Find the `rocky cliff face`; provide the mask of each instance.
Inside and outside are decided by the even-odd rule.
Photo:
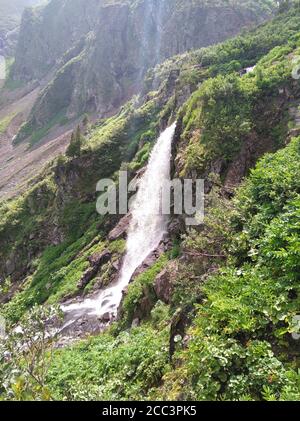
[[[21,21],[21,17],[25,7],[34,6],[42,2],[44,0],[0,0],[0,55],[12,55],[18,39],[18,34],[19,26]]]
[[[82,37],[95,27],[97,14],[97,7],[101,2],[94,0],[82,1],[84,0],[53,0],[42,8],[27,9],[23,15],[18,46],[17,47],[14,71],[14,78],[24,81],[29,81],[35,79],[40,79],[58,64],[59,59]]]
[[[25,81],[42,78],[55,70],[55,75],[50,84],[46,87],[34,108],[27,130],[23,134],[23,138],[34,128],[44,124],[60,112],[66,112],[70,118],[85,112],[96,112],[102,116],[110,115],[131,96],[139,91],[143,78],[148,69],[167,58],[186,51],[216,43],[236,34],[244,27],[248,27],[267,18],[271,12],[267,6],[268,2],[241,2],[190,0],[141,0],[137,1],[81,0],[53,0],[45,8],[24,13],[23,21],[13,74],[13,78]]]

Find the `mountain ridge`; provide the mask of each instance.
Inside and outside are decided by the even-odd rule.
[[[21,18],[23,11],[26,7],[35,6],[38,4],[43,2],[43,0],[1,0],[0,3],[0,54],[7,56],[12,56],[14,53],[14,49],[16,46],[18,38],[18,33],[19,27],[21,23]]]
[[[271,16],[271,10],[259,6],[261,13],[255,13],[250,6],[237,3],[223,2],[208,3],[202,0],[191,3],[177,2],[166,0],[157,2],[157,0],[133,2],[101,2],[96,5],[93,0],[86,2],[78,1],[75,9],[72,2],[71,13],[67,12],[71,3],[66,0],[63,2],[56,0],[40,11],[39,17],[35,17],[28,12],[28,16],[24,16],[21,31],[21,36],[12,73],[13,79],[29,80],[43,77],[47,71],[56,66],[59,59],[63,61],[62,66],[58,65],[57,73],[45,89],[36,103],[29,121],[17,137],[17,142],[27,137],[35,130],[60,113],[72,118],[86,112],[97,113],[101,118],[111,115],[134,94],[138,93],[147,70],[167,58],[183,52],[221,41],[225,38],[237,34],[241,28],[260,22]],[[39,53],[34,53],[34,46],[38,39],[44,40],[47,33],[59,35],[62,30],[65,44],[60,43],[53,39],[46,42],[46,49],[40,44]],[[85,40],[77,41],[78,48],[70,50],[69,60],[63,58],[63,53],[72,47],[76,33],[68,33],[69,28],[77,28]],[[58,18],[52,17],[51,10],[60,6],[63,10],[60,14],[61,24],[55,23]],[[60,25],[59,31],[50,25]],[[174,28],[180,26],[182,30],[174,32]],[[29,43],[26,34],[31,34]],[[52,100],[59,96],[61,101]],[[39,22],[36,29],[34,21]],[[41,26],[41,35],[37,35]],[[271,4],[266,1],[261,4]],[[66,20],[71,24],[65,25]]]

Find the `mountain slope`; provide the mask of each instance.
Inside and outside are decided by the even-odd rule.
[[[226,119],[217,121],[218,113],[213,114],[214,109],[203,109],[204,114],[212,117],[206,122],[208,145],[212,148],[209,154],[201,156],[201,147],[197,150],[197,129],[201,128],[202,120],[197,120],[197,109],[207,95],[216,94],[214,103],[218,104],[222,98],[222,89],[218,98],[218,86],[232,89],[231,101],[235,100],[234,92],[242,103],[252,98],[241,86],[238,79],[231,80],[218,76],[215,80],[210,94],[209,82],[191,97],[191,93],[197,89],[199,83],[211,75],[228,73],[234,59],[235,67],[237,59],[253,65],[262,55],[261,48],[272,50],[274,41],[274,32],[277,36],[275,42],[285,45],[288,39],[297,39],[297,28],[300,21],[299,14],[293,10],[290,14],[282,16],[245,37],[239,37],[220,46],[210,48],[178,58],[159,67],[155,71],[154,84],[161,79],[159,88],[153,98],[146,93],[142,107],[134,101],[127,104],[115,117],[98,123],[89,134],[80,157],[73,159],[62,160],[45,170],[43,174],[32,181],[32,189],[16,200],[3,204],[2,235],[1,260],[2,280],[9,276],[20,282],[32,259],[44,250],[45,246],[58,243],[65,240],[70,244],[81,235],[90,224],[89,219],[97,220],[94,210],[95,186],[99,179],[108,177],[118,170],[123,162],[133,162],[133,174],[139,169],[149,154],[148,145],[144,145],[145,158],[141,160],[139,146],[144,134],[152,142],[161,127],[165,126],[169,118],[175,115],[185,101],[189,100],[182,111],[185,123],[180,129],[183,137],[176,158],[177,172],[185,176],[196,170],[199,175],[203,175],[203,167],[208,174],[215,166],[222,155],[225,164],[219,166],[222,176],[227,173],[229,163],[234,163],[234,159],[240,152],[248,130],[256,127],[256,136],[258,144],[261,135],[264,143],[257,152],[261,154],[279,145],[283,140],[280,135],[287,132],[286,114],[290,100],[288,84],[283,96],[279,95],[278,89],[286,86],[281,79],[270,79],[268,74],[262,84],[266,97],[253,96],[250,110],[235,102],[233,110],[243,112],[240,118],[246,119],[246,124],[232,132],[228,137],[229,150],[225,156],[219,142],[226,144],[217,133],[222,132],[222,124],[235,125],[231,120],[232,112],[225,114]],[[78,225],[74,233],[68,225],[78,212],[83,218],[83,226]],[[41,206],[37,206],[36,197],[44,195],[45,203]],[[30,238],[34,235],[31,231],[34,226],[37,231],[36,241],[31,243]],[[247,173],[251,160],[243,169],[242,177]],[[292,84],[293,95],[297,97],[297,91]],[[76,211],[71,204],[76,202],[79,207]],[[148,88],[151,92],[153,87],[147,79]],[[222,50],[224,56],[215,53]],[[265,113],[261,112],[262,107],[266,107]],[[281,48],[283,52],[287,51],[285,46]],[[232,142],[236,143],[230,151]],[[242,70],[244,64],[238,64]],[[270,114],[267,120],[263,116]],[[279,123],[274,128],[274,121]],[[58,228],[53,231],[53,225]]]
[[[262,26],[221,44],[174,57],[151,70],[147,75],[140,98],[133,98],[114,117],[99,120],[91,129],[82,121],[81,128],[85,135],[81,150],[58,159],[33,180],[30,189],[17,199],[2,204],[0,211],[1,310],[9,327],[36,320],[38,306],[93,297],[118,276],[124,252],[128,217],[120,221],[118,216],[100,217],[95,210],[97,180],[109,177],[115,178],[120,168],[128,170],[130,180],[141,174],[159,132],[177,119],[177,125],[172,154],[172,176],[182,178],[206,178],[206,218],[203,226],[186,230],[184,217],[172,216],[168,236],[134,276],[124,296],[118,319],[102,334],[103,321],[92,317],[77,320],[64,331],[63,348],[56,350],[42,387],[37,387],[34,378],[22,373],[22,363],[16,356],[7,369],[7,361],[0,362],[1,391],[7,399],[42,398],[81,400],[137,400],[141,399],[196,400],[299,400],[299,344],[291,334],[297,332],[294,323],[299,311],[300,234],[299,223],[299,132],[298,109],[300,105],[300,84],[293,76],[293,67],[300,50],[300,7],[296,5]],[[16,365],[23,376],[16,380],[11,371]],[[68,342],[86,335],[86,339],[71,347]],[[246,74],[245,67],[256,65]]]
[[[18,47],[12,77],[17,80],[25,80],[40,79],[50,72],[56,70],[55,76],[41,94],[33,110],[30,120],[20,133],[16,141],[20,141],[61,113],[73,118],[85,112],[94,113],[101,117],[111,115],[134,94],[138,93],[147,70],[167,58],[186,51],[216,43],[236,34],[244,27],[249,27],[270,17],[272,10],[272,1],[252,2],[207,2],[200,0],[191,2],[187,0],[176,1],[170,0],[125,1],[117,2],[87,0],[89,1],[52,0],[49,5],[37,12],[27,12],[23,18],[20,41]]]
[[[21,22],[21,17],[23,12],[26,7],[34,6],[38,4],[43,2],[43,0],[0,0],[0,54],[8,53],[8,47],[10,52],[12,52],[12,47],[16,45],[17,39],[17,30]]]

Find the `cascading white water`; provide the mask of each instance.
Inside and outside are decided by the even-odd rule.
[[[127,245],[127,249],[119,282],[121,292],[128,284],[134,272],[143,262],[147,257],[159,244],[167,228],[168,216],[161,213],[161,195],[164,184],[170,180],[170,167],[171,145],[175,130],[176,122],[161,134],[152,152],[147,169],[140,183],[138,192],[131,209],[132,215],[132,219],[128,234]],[[118,302],[120,302],[122,294],[118,298]]]
[[[155,250],[161,241],[167,229],[168,216],[161,213],[161,193],[165,182],[170,180],[170,161],[172,140],[175,132],[176,122],[163,132],[158,139],[154,147],[146,170],[140,181],[138,192],[131,207],[132,217],[128,234],[126,252],[120,276],[117,282],[101,292],[96,298],[86,300],[81,303],[76,303],[64,306],[62,309],[66,314],[69,325],[73,320],[83,315],[95,315],[100,317],[108,313],[115,315],[121,302],[123,290],[128,284],[134,272],[143,262],[152,251]]]

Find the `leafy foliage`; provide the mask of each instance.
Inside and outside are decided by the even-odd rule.
[[[300,138],[294,139],[286,148],[261,160],[243,187],[239,190],[235,203],[235,211],[231,213],[231,235],[226,238],[229,242],[230,264],[220,269],[219,273],[208,278],[202,288],[205,298],[200,306],[190,333],[192,337],[187,350],[177,355],[179,367],[176,372],[166,375],[166,397],[174,396],[178,383],[177,376],[184,376],[186,383],[184,389],[185,399],[210,400],[222,399],[229,400],[278,400],[300,400],[299,377],[299,357],[297,341],[293,341],[291,334],[294,332],[294,317],[299,312],[300,234],[299,168]],[[198,238],[186,239],[188,246],[201,244],[202,233]]]
[[[46,379],[49,368],[52,362],[52,354],[56,339],[55,329],[52,324],[59,321],[61,316],[61,311],[56,307],[43,307],[35,306],[23,318],[17,328],[13,329],[5,338],[1,339],[0,346],[1,353],[0,376],[1,385],[0,387],[1,393],[9,399],[16,400],[51,400],[52,398],[49,390],[46,384]]]
[[[151,389],[158,384],[167,367],[168,359],[167,335],[168,331],[164,329],[159,332],[148,326],[137,328],[128,332],[124,332],[115,338],[108,334],[104,334],[74,347],[57,352],[51,369],[48,376],[49,386],[54,392],[57,399],[84,400],[139,400],[142,396],[146,397]]]

